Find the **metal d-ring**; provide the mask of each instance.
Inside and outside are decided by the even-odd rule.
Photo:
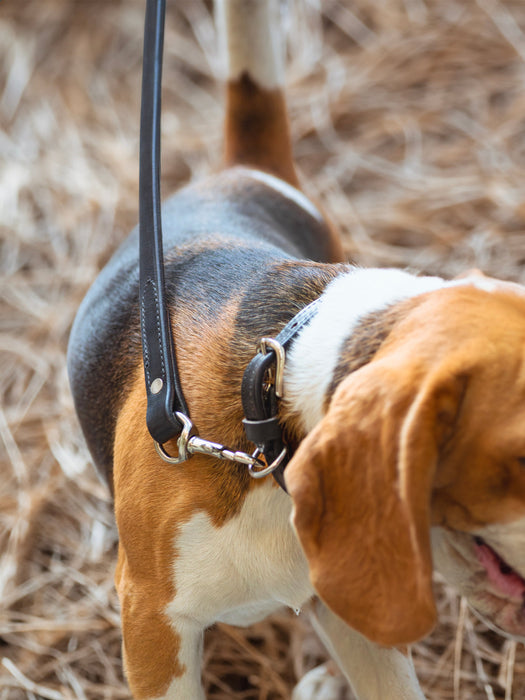
[[[250,476],[256,479],[259,479],[267,476],[277,469],[284,459],[287,453],[287,447],[284,447],[283,449],[276,459],[268,466],[264,468],[257,471],[254,469],[256,462],[253,463],[248,466],[248,470],[250,474]],[[260,453],[260,450],[256,450],[252,456],[256,459]]]
[[[177,440],[178,452],[178,456],[174,457],[168,454],[164,448],[164,446],[156,441],[154,441],[156,451],[163,460],[171,464],[178,464],[187,460],[192,455],[188,450],[188,444],[191,437],[191,432],[193,429],[193,424],[189,418],[184,414],[176,412],[176,416],[183,426],[180,436]]]

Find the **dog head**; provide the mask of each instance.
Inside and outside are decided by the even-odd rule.
[[[525,293],[520,286],[483,279],[483,284],[462,283],[416,297],[399,305],[399,318],[371,361],[342,380],[331,397],[324,417],[302,442],[286,471],[286,482],[294,504],[294,524],[309,563],[312,582],[323,601],[346,622],[372,640],[387,646],[410,643],[427,634],[436,622],[436,610],[432,589],[433,560],[430,534],[433,529],[437,567],[490,623],[508,634],[525,636],[525,551],[521,546],[525,537]]]

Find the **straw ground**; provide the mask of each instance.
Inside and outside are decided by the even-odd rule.
[[[128,698],[121,670],[118,603],[112,584],[117,539],[108,494],[96,478],[73,413],[65,369],[65,347],[77,305],[99,269],[137,220],[138,126],[143,5],[140,0],[4,0],[0,5],[0,391],[0,700]],[[521,0],[295,0],[289,16],[289,100],[298,167],[307,192],[319,199],[343,231],[349,256],[359,264],[403,266],[451,276],[474,265],[503,278],[525,281],[525,7]],[[163,188],[165,194],[216,166],[220,155],[221,94],[210,6],[203,0],[168,1],[163,128]],[[525,697],[525,654],[523,646],[498,638],[478,623],[453,593],[437,582],[442,623],[414,652],[419,675],[429,700],[517,699]],[[275,700],[287,698],[297,677],[325,656],[304,618],[283,614],[247,630],[218,627],[207,636],[205,679],[209,699]]]

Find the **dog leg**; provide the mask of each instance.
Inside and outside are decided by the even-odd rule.
[[[201,682],[202,648],[203,631],[201,626],[190,618],[181,616],[176,618],[168,617],[154,582],[134,583],[127,575],[124,555],[120,552],[116,583],[120,597],[123,634],[123,656],[126,675],[134,700],[205,700]]]
[[[320,637],[348,679],[358,700],[424,700],[424,696],[420,688],[411,659],[400,651],[392,648],[382,648],[368,640],[348,626],[319,601],[313,617],[314,626]],[[295,693],[292,700],[308,700],[308,686],[307,679],[310,674],[317,674],[314,679],[318,694],[314,697],[324,697],[336,700],[343,695],[320,695],[323,683],[316,668],[301,681],[296,690],[304,689],[302,694]],[[334,686],[334,677],[327,669],[324,687]]]
[[[335,664],[329,660],[328,662],[317,667],[306,673],[294,689],[291,700],[354,700],[354,696],[346,679],[339,670],[334,668]]]
[[[181,666],[182,674],[173,679],[162,700],[206,700],[202,685],[201,676],[203,649],[203,630],[200,625],[190,618],[180,616],[173,621],[172,625],[180,639],[179,662]]]

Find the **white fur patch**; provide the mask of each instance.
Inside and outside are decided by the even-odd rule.
[[[202,628],[218,621],[241,625],[250,624],[284,605],[297,610],[314,594],[309,579],[307,562],[290,523],[291,500],[282,490],[275,488],[271,479],[247,495],[240,512],[220,527],[215,527],[206,512],[198,512],[182,526],[175,540],[174,583],[176,594],[166,611],[176,628],[180,617],[189,617]]]
[[[294,202],[298,206],[304,210],[314,218],[320,222],[325,221],[319,211],[307,197],[299,190],[279,178],[267,173],[258,170],[246,168],[237,168],[250,177],[264,184],[277,192],[282,196],[287,199]]]
[[[281,25],[278,0],[216,0],[216,20],[221,47],[221,53],[224,57],[225,71],[227,80],[238,80],[245,71],[260,86],[267,89],[274,89],[282,86],[284,82],[284,49],[280,29]]]
[[[417,277],[397,269],[356,269],[342,275],[329,284],[322,295],[318,313],[295,341],[287,358],[285,374],[285,398],[301,416],[304,428],[308,433],[322,418],[324,400],[340,355],[343,344],[362,317],[370,313],[382,310],[399,301],[445,287],[448,283],[437,277]]]
[[[462,286],[467,285],[488,293],[492,293],[500,291],[514,293],[522,297],[525,296],[525,287],[518,283],[501,280],[476,274],[472,274],[467,277],[451,281],[449,286]]]

